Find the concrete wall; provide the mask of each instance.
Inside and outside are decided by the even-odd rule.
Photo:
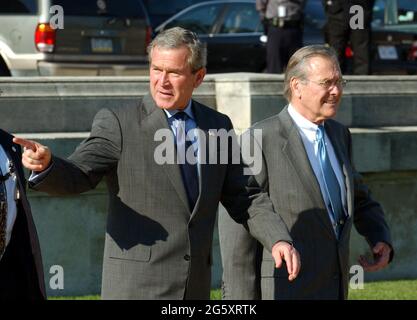
[[[391,227],[396,253],[395,262],[385,270],[366,277],[372,279],[417,278],[417,240],[417,131],[417,77],[348,77],[349,81],[337,119],[350,127],[353,135],[354,162],[358,170],[363,173],[376,199],[380,200],[386,211],[387,220]],[[138,98],[146,94],[148,86],[147,77],[116,77],[112,78],[29,78],[0,80],[0,114],[8,116],[0,119],[0,127],[21,136],[35,139],[49,146],[58,156],[68,156],[78,143],[88,135],[94,114],[101,108],[107,106],[136,104]],[[47,286],[49,295],[74,295],[99,293],[107,201],[105,185],[100,184],[96,190],[74,197],[50,197],[42,193],[29,192],[30,199],[42,247]],[[225,74],[208,76],[203,84],[195,93],[195,98],[229,115],[238,131],[242,131],[255,122],[280,111],[286,103],[282,96],[283,76],[256,74]],[[64,266],[65,278],[64,290],[49,289],[50,269],[54,264]],[[216,230],[214,244],[213,287],[219,287],[221,275],[221,264]],[[367,251],[367,243],[354,232],[352,239],[352,265],[358,255]]]

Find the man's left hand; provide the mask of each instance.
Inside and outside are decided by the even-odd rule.
[[[272,248],[272,255],[275,261],[275,267],[279,269],[282,265],[283,260],[285,260],[289,276],[288,279],[290,281],[294,280],[297,276],[300,270],[301,264],[300,256],[297,250],[290,244],[284,241],[278,241]]]
[[[387,244],[383,242],[378,242],[372,249],[374,260],[373,262],[370,262],[366,257],[361,255],[358,260],[359,264],[363,267],[365,271],[370,272],[372,272],[377,271],[382,269],[388,265],[389,261],[390,254],[392,250],[390,246]]]

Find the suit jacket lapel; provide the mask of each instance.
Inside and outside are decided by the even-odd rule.
[[[282,131],[281,133],[285,141],[282,150],[284,154],[286,154],[290,162],[299,176],[300,180],[311,199],[317,208],[322,209],[318,211],[318,216],[325,228],[330,233],[332,237],[335,237],[334,231],[324,203],[319,184],[312,168],[302,140],[297,128],[294,122],[286,109],[280,113],[280,119],[282,123]]]
[[[167,129],[171,131],[165,114],[163,110],[157,107],[152,97],[149,94],[144,97],[142,101],[144,116],[141,122],[141,124],[144,133],[149,134],[150,147],[152,151],[161,143],[158,141],[154,141],[154,133],[160,129]],[[169,179],[176,191],[181,201],[189,212],[189,208],[187,196],[179,167],[175,160],[175,164],[165,164],[161,165],[162,170],[164,170]],[[176,152],[173,154],[167,154],[167,158],[174,157],[176,160]],[[171,139],[174,139],[173,134]]]

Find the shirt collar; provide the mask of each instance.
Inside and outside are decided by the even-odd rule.
[[[192,100],[190,100],[187,105],[187,107],[183,110],[179,110],[175,109],[171,110],[164,109],[165,112],[168,118],[168,119],[172,118],[175,114],[182,111],[186,113],[188,116],[190,118],[194,120],[194,115],[192,111]]]
[[[288,112],[296,124],[298,128],[302,131],[309,140],[313,141],[316,139],[316,135],[318,127],[318,125],[310,121],[303,116],[290,104],[289,104],[288,108]]]

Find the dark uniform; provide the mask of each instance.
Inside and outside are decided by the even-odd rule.
[[[267,73],[283,73],[290,58],[295,51],[302,47],[303,25],[303,13],[305,4],[305,0],[256,0],[256,7],[260,15],[261,20],[266,27],[268,39],[267,44]]]
[[[345,48],[349,42],[353,52],[353,74],[360,75],[370,74],[370,53],[371,31],[372,11],[375,0],[322,0],[325,10],[327,18],[327,22],[324,29],[325,37],[325,41],[336,50],[342,70],[346,74],[347,68],[345,54]],[[356,10],[352,15],[349,11],[353,5],[358,5],[362,7],[364,14],[364,29],[351,29],[350,24],[350,19],[356,14]]]

